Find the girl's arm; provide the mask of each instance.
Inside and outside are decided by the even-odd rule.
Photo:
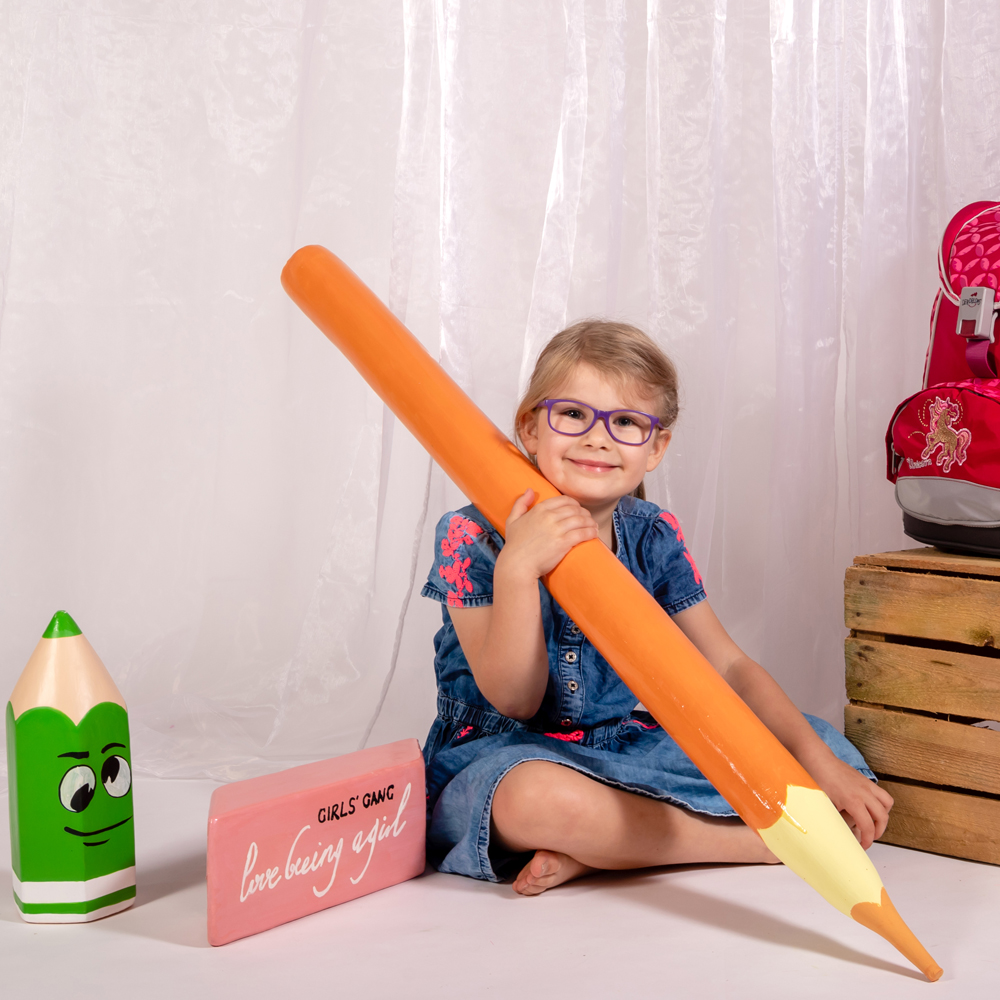
[[[673,620],[758,717],[820,785],[840,811],[865,849],[884,832],[893,801],[890,795],[833,754],[777,683],[761,666],[747,656],[730,637],[707,602],[704,601],[675,615]]]
[[[596,521],[574,500],[565,496],[550,498],[529,508],[535,493],[530,489],[514,503],[506,524],[506,540],[495,565],[493,604],[482,608],[448,608],[460,643],[480,691],[501,714],[521,720],[532,718],[541,706],[549,678],[547,647],[542,625],[538,580],[556,566],[575,544],[598,536]]]

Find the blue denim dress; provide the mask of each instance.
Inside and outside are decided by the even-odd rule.
[[[448,607],[475,607],[493,604],[493,569],[504,540],[473,505],[446,514],[437,525],[434,563],[421,594],[442,603],[443,625],[434,638],[438,713],[423,749],[427,768],[428,858],[439,870],[497,882],[512,875],[525,863],[528,855],[513,855],[490,843],[490,815],[493,796],[501,779],[512,768],[528,760],[546,760],[568,766],[600,782],[715,817],[733,817],[736,813],[650,714],[636,710],[637,698],[540,582],[541,612],[550,665],[548,686],[538,713],[526,722],[503,716],[481,695],[448,614]],[[654,504],[628,497],[620,500],[613,519],[617,557],[671,616],[706,599],[701,577],[687,549],[677,519]],[[826,721],[806,715],[813,728],[837,756],[874,780],[859,752]]]

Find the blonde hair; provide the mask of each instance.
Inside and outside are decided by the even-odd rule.
[[[625,387],[640,387],[648,391],[657,403],[655,415],[661,420],[659,426],[665,430],[671,429],[679,412],[677,372],[672,362],[646,333],[628,324],[598,320],[585,320],[567,328],[554,336],[540,353],[527,388],[517,408],[514,419],[515,438],[520,445],[520,427],[525,416],[537,408],[543,400],[552,396],[577,365],[585,363]],[[644,486],[641,482],[632,495],[645,500]]]

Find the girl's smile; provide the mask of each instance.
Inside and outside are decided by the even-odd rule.
[[[617,467],[609,463],[594,460],[572,459],[568,459],[575,465],[581,468],[597,472],[602,472],[614,469]]]

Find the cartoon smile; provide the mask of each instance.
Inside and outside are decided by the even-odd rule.
[[[133,816],[130,816],[110,826],[89,832],[83,832],[75,830],[69,827],[64,827],[65,832],[80,837],[92,837],[116,828],[131,820]]]

